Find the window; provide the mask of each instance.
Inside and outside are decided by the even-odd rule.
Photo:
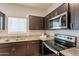
[[[0,30],[2,30],[2,29],[3,23],[2,25],[3,21],[3,17],[1,15],[0,18]]]
[[[23,33],[27,32],[28,28],[27,30],[27,19],[26,18],[18,17],[8,17],[8,33]]]
[[[5,13],[4,15],[1,11],[0,13],[0,31],[5,30]]]

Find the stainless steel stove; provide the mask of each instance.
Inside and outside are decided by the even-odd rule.
[[[61,53],[59,52],[65,49],[71,48],[72,47],[76,47],[76,43],[77,39],[75,36],[66,35],[62,34],[55,34],[54,39],[53,41],[53,39],[51,40],[44,41],[43,43],[47,48],[53,52],[58,55]]]

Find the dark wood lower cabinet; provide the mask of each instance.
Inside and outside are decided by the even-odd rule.
[[[25,56],[26,54],[26,46],[17,46],[12,48],[12,52],[14,56]]]
[[[11,55],[11,50],[10,52],[11,49],[7,47],[5,48],[0,48],[0,56],[7,56]]]
[[[39,43],[41,42],[38,41],[31,41],[33,42],[28,42],[27,47],[27,55],[30,56],[39,56],[41,54],[40,50],[41,52],[40,48],[41,48]]]
[[[9,45],[8,43],[4,43],[4,45],[3,44],[0,44],[0,56],[39,56],[41,54],[40,51],[42,50],[40,49],[42,47],[40,46],[40,41],[35,40],[35,41],[27,41],[27,42],[17,42],[17,43],[10,43]],[[8,45],[7,44],[8,44]]]

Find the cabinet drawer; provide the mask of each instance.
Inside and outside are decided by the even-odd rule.
[[[33,41],[28,41],[28,43],[36,44],[40,44],[42,42],[39,40],[35,40]]]
[[[11,46],[21,46],[26,45],[26,42],[16,42],[11,44],[13,45]]]
[[[7,56],[11,55],[10,52],[10,47],[6,47],[8,48],[0,48],[0,56]]]
[[[3,48],[12,46],[12,44],[10,43],[1,43],[0,46],[0,48]]]

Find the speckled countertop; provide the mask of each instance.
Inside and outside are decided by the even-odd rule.
[[[64,50],[61,51],[61,53],[65,56],[79,56],[79,48],[75,47],[76,48],[71,48]]]
[[[52,37],[42,37],[40,38],[41,35],[32,35],[28,36],[8,36],[0,38],[0,43],[7,43],[16,42],[27,41],[40,40],[44,41],[45,40],[50,40],[54,38]]]

